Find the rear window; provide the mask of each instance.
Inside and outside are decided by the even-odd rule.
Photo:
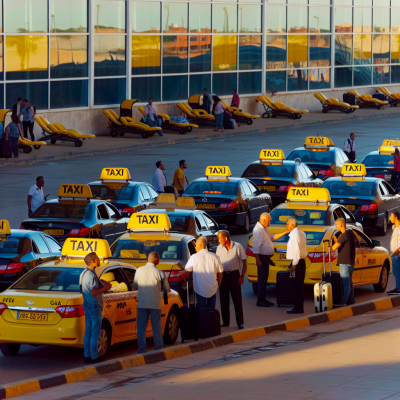
[[[253,164],[248,167],[245,171],[242,176],[247,178],[264,177],[268,176],[275,177],[282,177],[284,178],[293,177],[294,173],[294,167],[285,165],[271,165],[257,164]]]
[[[185,192],[185,196],[186,195],[218,194],[233,196],[236,196],[238,191],[238,187],[237,183],[231,182],[220,182],[204,181],[202,182],[193,182],[188,188]],[[215,192],[217,193],[210,193]]]
[[[17,238],[10,236],[9,236],[6,241],[0,241],[0,254],[3,253],[18,253],[18,249],[21,238]]]
[[[189,216],[181,215],[174,213],[166,213],[169,217],[171,223],[171,227],[170,231],[179,232],[183,232],[187,231],[188,227],[188,224]]]
[[[292,208],[288,209],[284,208],[276,208],[270,213],[271,217],[271,224],[277,224],[286,225],[287,219],[291,216],[295,217],[298,221],[298,225],[327,225],[327,211],[321,210],[296,209]]]
[[[334,163],[334,151],[319,151],[299,150],[295,150],[287,156],[287,160],[293,160],[293,162],[297,158],[301,159],[302,162],[307,163]]]
[[[325,232],[304,232],[306,235],[306,244],[309,245],[316,245],[320,244],[324,236]],[[287,243],[289,239],[289,234],[287,234],[274,242],[284,243]]]
[[[156,251],[163,260],[177,259],[177,260],[181,259],[181,242],[177,241],[143,240],[119,240],[111,246],[112,258],[125,258],[139,260],[143,260],[143,263],[146,264],[149,253]]]
[[[30,218],[57,218],[64,219],[62,218],[71,219],[84,219],[86,214],[87,210],[86,204],[74,204],[52,203],[45,203],[34,212]]]
[[[126,186],[122,188],[114,189],[116,188],[111,188],[105,185],[90,185],[91,190],[94,198],[99,199],[110,201],[114,201],[131,200],[133,196],[134,187]]]
[[[323,184],[322,188],[327,188],[332,196],[342,196],[346,198],[350,197],[367,196],[375,196],[375,182],[366,182],[344,181],[328,181]]]
[[[374,155],[370,155],[366,157],[362,163],[367,167],[377,167],[375,168],[384,167],[393,168],[394,166],[394,161],[392,156],[390,155],[383,155],[378,154]]]
[[[79,280],[80,276],[84,269],[82,268],[45,268],[37,267],[22,277],[12,288],[13,289],[39,291],[70,292],[80,292]]]

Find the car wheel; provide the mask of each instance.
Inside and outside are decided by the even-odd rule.
[[[382,268],[379,281],[378,283],[373,285],[374,287],[375,292],[380,293],[381,293],[385,291],[387,287],[389,276],[389,268],[387,262],[385,262]]]
[[[165,345],[166,344],[174,344],[176,341],[178,336],[179,330],[179,325],[178,314],[177,310],[173,307],[170,311],[167,318],[164,330],[164,334],[163,336]]]
[[[3,355],[6,356],[15,356],[19,352],[21,345],[22,344],[12,343],[2,343],[4,344],[0,344],[0,349]]]
[[[245,234],[250,232],[250,216],[249,212],[247,213],[246,214],[245,221],[244,225],[243,225],[239,227],[241,232]]]
[[[257,282],[253,282],[252,285],[253,293],[256,295],[258,295],[258,284]]]
[[[377,231],[380,236],[385,236],[387,232],[388,224],[387,214],[386,216],[385,214],[382,226],[377,228]]]
[[[111,333],[109,328],[105,322],[102,322],[100,334],[97,343],[99,357],[103,357],[108,351],[110,346]]]

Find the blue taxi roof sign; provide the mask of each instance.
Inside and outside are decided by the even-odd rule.
[[[11,231],[9,221],[7,220],[0,220],[0,241],[5,241],[10,234],[11,236]]]
[[[367,174],[366,168],[364,164],[345,163],[342,168],[341,173],[343,177],[365,177]]]
[[[136,213],[132,214],[127,225],[127,229],[133,231],[161,231],[168,232],[171,228],[171,223],[169,218],[167,214],[161,213]]]
[[[282,162],[285,158],[284,154],[282,150],[274,149],[262,149],[259,156],[259,159],[261,163],[277,163]]]
[[[103,239],[91,239],[67,238],[62,248],[61,253],[62,256],[84,258],[88,253],[95,252],[99,258],[110,258],[112,254],[109,245],[107,241]]]
[[[208,166],[205,172],[205,176],[209,179],[222,179],[227,180],[231,176],[231,172],[229,166]]]

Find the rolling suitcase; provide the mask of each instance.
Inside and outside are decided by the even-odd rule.
[[[286,305],[293,305],[294,307],[295,301],[295,279],[290,277],[290,271],[279,271],[276,276],[277,288],[277,304],[279,308],[281,304]]]
[[[315,312],[324,312],[333,309],[332,291],[332,287],[331,283],[328,283],[322,280],[314,285],[314,298]],[[324,248],[325,242],[323,242],[323,268],[324,274],[326,273],[325,264],[325,255]],[[329,260],[330,262],[330,256]],[[329,254],[330,255],[330,251]]]
[[[329,248],[329,274],[324,269],[324,273],[322,276],[322,281],[328,283],[332,284],[332,296],[333,304],[337,305],[341,304],[343,292],[343,287],[341,277],[339,272],[332,272],[331,267],[331,257],[330,246]],[[328,242],[328,246],[330,241],[326,240],[323,243],[323,259],[325,259],[325,242]]]
[[[9,159],[7,158],[12,158],[12,150],[11,145],[8,141],[2,140],[0,143],[0,158],[4,158]]]
[[[209,308],[199,309],[198,317],[199,321],[199,326],[200,338],[203,339],[211,337],[221,335],[221,327],[220,314],[218,310]]]
[[[348,103],[350,105],[355,105],[356,101],[355,95],[350,93],[344,93],[343,96],[343,102]]]
[[[189,285],[187,281],[187,303],[180,308],[179,313],[179,323],[181,331],[181,338],[182,344],[186,340],[199,340],[199,311],[198,307],[196,303],[196,297],[193,291],[195,304],[190,304],[189,293]]]

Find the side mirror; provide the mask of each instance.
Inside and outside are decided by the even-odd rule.
[[[227,230],[227,225],[223,224],[219,224],[219,229],[222,230]]]
[[[374,239],[370,240],[372,241],[372,246],[374,247],[378,247],[382,245],[381,241],[379,240]]]

